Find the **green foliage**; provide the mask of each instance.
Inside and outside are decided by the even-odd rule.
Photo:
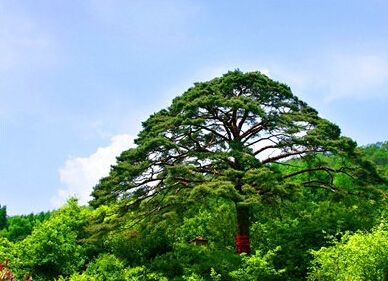
[[[310,249],[317,250],[328,244],[327,235],[341,237],[341,233],[346,231],[369,230],[377,223],[379,218],[386,208],[384,201],[365,200],[361,198],[353,196],[339,196],[336,194],[316,194],[310,190],[306,190],[299,196],[297,201],[293,201],[283,200],[274,206],[257,208],[253,210],[254,216],[251,230],[252,246],[265,252],[281,246],[281,250],[278,251],[275,261],[276,268],[283,268],[287,270],[284,274],[287,280],[300,280],[305,278],[309,262],[311,258]]]
[[[6,218],[5,226],[0,231],[0,236],[5,237],[11,241],[20,241],[27,237],[32,231],[34,227],[50,217],[50,212],[42,212],[38,214],[18,215]],[[4,209],[5,211],[5,206]],[[1,215],[1,210],[0,213]]]
[[[281,280],[281,276],[284,271],[283,269],[277,270],[274,266],[273,261],[276,255],[276,251],[280,249],[279,247],[274,249],[274,251],[270,251],[263,255],[259,250],[254,254],[249,256],[243,255],[242,260],[242,264],[240,268],[229,273],[233,280],[238,281],[272,280]]]
[[[12,270],[15,259],[16,253],[16,249],[15,244],[11,242],[7,239],[2,237],[0,237],[0,261],[7,259],[11,260],[11,262],[9,265]]]
[[[87,222],[87,209],[83,207],[78,206],[76,200],[69,200],[67,205],[59,210],[52,213],[49,219],[37,226],[27,238],[17,244],[19,251],[19,261],[23,268],[23,271],[33,274],[35,280],[47,280],[59,275],[69,275],[75,272],[85,263],[86,257],[86,249],[77,241],[85,236],[83,229]]]
[[[126,276],[126,280],[135,281],[168,281],[168,279],[161,274],[160,273],[150,272],[143,266],[143,267],[128,268],[126,271],[125,276]]]
[[[4,229],[7,225],[7,217],[6,206],[1,206],[0,204],[0,230]]]
[[[125,276],[124,271],[125,267],[124,263],[118,259],[113,255],[105,254],[101,254],[97,259],[90,263],[88,265],[84,273],[79,276],[76,274],[71,277],[70,280],[78,280],[78,278],[88,280],[92,280],[101,281],[105,280],[110,281],[108,280],[115,281],[125,281]]]
[[[183,276],[183,280],[188,281],[205,281],[205,279],[198,275],[199,274],[193,273],[189,276]]]
[[[379,281],[386,280],[388,276],[388,232],[387,223],[385,221],[371,232],[358,232],[354,234],[346,233],[339,242],[334,240],[334,245],[329,247],[324,247],[317,251],[313,251],[314,259],[312,262],[311,272],[308,280],[374,280]]]
[[[111,254],[102,254],[93,261],[89,263],[85,271],[81,274],[75,273],[68,278],[60,277],[57,281],[66,281],[64,280],[73,281],[118,281],[167,281],[168,279],[164,277],[160,274],[150,272],[144,267],[140,266],[132,268],[130,267],[126,267],[123,261],[120,260],[115,256]]]
[[[386,142],[380,142],[363,147],[363,151],[368,159],[377,165],[378,169],[382,175],[384,175],[387,179],[388,177],[388,141],[384,141]]]
[[[8,238],[9,240],[14,241],[20,241],[27,237],[32,231],[35,224],[34,223],[29,217],[25,216],[16,216],[8,219],[7,224],[8,224],[7,228],[2,231],[1,235]]]
[[[202,201],[200,205],[193,205],[191,209],[186,213],[180,226],[178,226],[175,233],[176,237],[176,241],[186,243],[195,238],[200,236],[206,238],[208,241],[208,246],[214,249],[228,249],[232,251],[234,250],[234,233],[236,232],[234,206],[228,201],[219,199],[215,200]]]
[[[213,273],[214,276],[220,274],[224,279],[222,280],[231,280],[228,274],[233,268],[238,268],[241,259],[239,255],[237,255],[230,251],[226,250],[215,250],[205,246],[196,246],[185,243],[176,243],[174,246],[174,250],[158,257],[154,259],[150,265],[150,269],[153,271],[160,272],[167,277],[173,280],[181,280],[182,275],[187,277],[185,278],[194,278],[194,276],[199,276],[208,280],[211,276],[212,272],[211,268],[217,272],[217,274]]]

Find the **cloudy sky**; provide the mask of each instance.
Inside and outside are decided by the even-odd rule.
[[[133,137],[140,131],[142,121],[152,113],[169,105],[173,97],[180,94],[194,82],[207,80],[237,68],[244,71],[261,70],[272,78],[290,84],[295,94],[317,109],[321,115],[339,125],[345,135],[352,137],[361,145],[387,140],[388,62],[388,1],[380,0],[360,1],[356,0],[298,1],[289,0],[215,1],[188,0],[122,1],[88,0],[82,1],[0,0],[0,205],[7,205],[8,214],[23,214],[58,208],[69,196],[77,195],[82,203],[88,202],[90,191],[99,178],[107,174],[110,166],[121,151],[131,146]]]

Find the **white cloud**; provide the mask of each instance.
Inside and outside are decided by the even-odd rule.
[[[91,199],[90,195],[94,186],[98,183],[99,179],[109,174],[110,168],[116,161],[116,157],[123,151],[134,146],[132,137],[128,135],[124,134],[122,135],[117,135],[111,138],[111,143],[107,146],[98,148],[94,153],[86,157],[72,157],[65,162],[64,166],[59,169],[60,180],[64,187],[59,190],[58,191],[57,195],[52,198],[51,202],[54,207],[59,208],[69,197],[76,196],[79,200],[80,204],[86,204]]]

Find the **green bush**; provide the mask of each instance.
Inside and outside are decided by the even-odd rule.
[[[239,269],[230,272],[229,274],[234,281],[242,281],[271,280],[280,280],[279,278],[281,277],[284,271],[283,269],[279,270],[275,269],[273,262],[276,252],[281,249],[279,247],[273,251],[270,251],[263,255],[260,251],[256,251],[256,253],[252,255],[248,256],[246,254],[242,254],[242,264]]]
[[[51,217],[36,227],[29,236],[17,244],[19,251],[20,266],[25,271],[33,274],[34,280],[51,280],[60,275],[68,276],[80,269],[86,262],[85,248],[79,243],[79,239],[83,238],[84,234],[83,229],[87,221],[87,208],[78,206],[77,201],[72,199],[65,206],[53,213]]]
[[[76,273],[71,276],[67,279],[63,277],[59,278],[58,281],[66,281],[64,280],[73,281],[151,281],[156,280],[162,281],[167,279],[161,275],[156,273],[150,273],[146,268],[141,266],[132,268],[126,267],[123,261],[119,259],[115,256],[111,254],[102,254],[93,261],[89,263],[85,271],[81,274]]]
[[[312,251],[314,258],[308,280],[330,281],[335,280],[369,280],[382,281],[388,279],[388,228],[386,223],[382,223],[379,227],[375,228],[372,232],[358,232],[354,234],[346,233],[339,242],[334,242],[334,245],[330,247],[324,247],[317,251]]]

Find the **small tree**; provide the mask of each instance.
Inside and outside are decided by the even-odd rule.
[[[7,215],[6,206],[4,206],[0,205],[0,230],[1,230],[7,227]]]
[[[156,213],[161,214],[176,206],[185,207],[182,203],[209,195],[220,196],[230,199],[235,203],[236,211],[237,233],[236,242],[239,253],[250,251],[249,242],[250,206],[281,193],[286,193],[298,186],[304,187],[321,188],[338,191],[334,184],[334,175],[338,173],[349,173],[345,165],[334,167],[327,166],[315,156],[322,154],[337,154],[341,156],[347,156],[353,153],[356,143],[348,138],[340,136],[340,129],[332,123],[318,116],[318,112],[293,95],[289,87],[273,80],[258,72],[244,73],[237,70],[207,82],[199,83],[174,99],[171,106],[154,114],[143,124],[143,128],[135,142],[138,146],[123,152],[108,177],[104,178],[94,189],[91,204],[96,206],[118,200],[127,208],[135,208],[140,218]],[[309,164],[297,165],[286,171],[278,167],[291,158],[299,158]],[[298,184],[290,179],[299,178]]]
[[[82,246],[80,240],[84,238],[84,228],[87,222],[88,215],[88,211],[85,207],[80,207],[76,199],[70,198],[66,205],[52,213],[50,218],[35,227],[31,234],[17,244],[20,250],[19,257],[19,263],[23,269],[33,274],[34,279],[43,280],[51,280],[59,275],[68,276],[72,274],[85,264],[87,259],[86,252],[86,248]]]

